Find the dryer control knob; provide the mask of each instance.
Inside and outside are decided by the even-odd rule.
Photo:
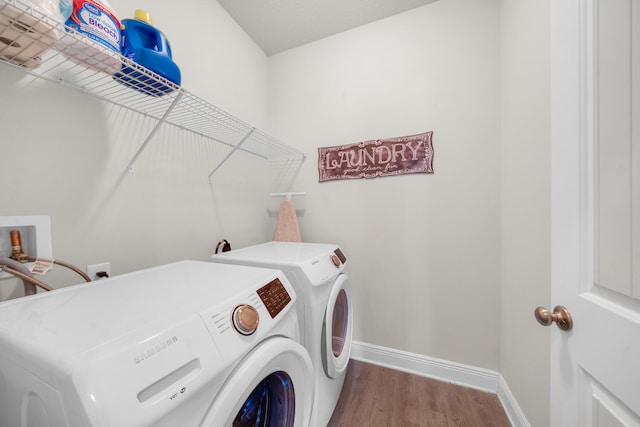
[[[340,257],[339,259],[337,255],[331,255],[331,261],[336,267],[340,267],[340,264],[343,264],[340,261]]]
[[[257,311],[253,306],[247,304],[243,304],[238,306],[233,310],[232,319],[235,328],[241,335],[252,335],[257,329],[259,321],[259,315]]]

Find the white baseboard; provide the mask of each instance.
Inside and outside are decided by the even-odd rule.
[[[497,394],[508,417],[514,427],[530,427],[530,425],[507,384],[501,374],[498,386]]]
[[[351,358],[357,360],[447,382],[493,393],[497,395],[514,427],[531,427],[502,375],[498,372],[416,354],[375,345],[354,341],[352,345]]]

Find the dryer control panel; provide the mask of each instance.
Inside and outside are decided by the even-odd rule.
[[[300,268],[307,277],[312,286],[322,286],[335,280],[338,275],[347,271],[347,259],[343,251],[339,248],[334,247],[331,251],[322,253],[314,257],[304,260],[298,264]]]
[[[337,256],[341,264],[345,264],[347,261],[347,259],[343,252],[340,248],[338,248],[334,251],[334,255]]]

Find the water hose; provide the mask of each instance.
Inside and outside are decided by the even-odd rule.
[[[32,273],[21,263],[10,258],[0,257],[0,266],[2,266],[2,271],[9,273],[22,280],[24,288],[25,295],[32,295],[36,294],[36,286],[48,291],[54,290],[50,286],[39,280],[34,278]]]
[[[87,282],[91,282],[91,278],[84,272],[77,267],[69,263],[63,261],[57,260],[52,260],[53,263],[67,268],[75,272],[83,278]],[[20,261],[36,262],[37,258],[26,254],[21,254],[16,258]]]

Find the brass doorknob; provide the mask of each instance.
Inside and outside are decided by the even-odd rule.
[[[536,320],[543,326],[550,326],[554,321],[560,329],[566,331],[570,331],[573,326],[573,320],[571,315],[567,309],[563,306],[555,306],[553,313],[543,307],[537,307],[534,312]]]

